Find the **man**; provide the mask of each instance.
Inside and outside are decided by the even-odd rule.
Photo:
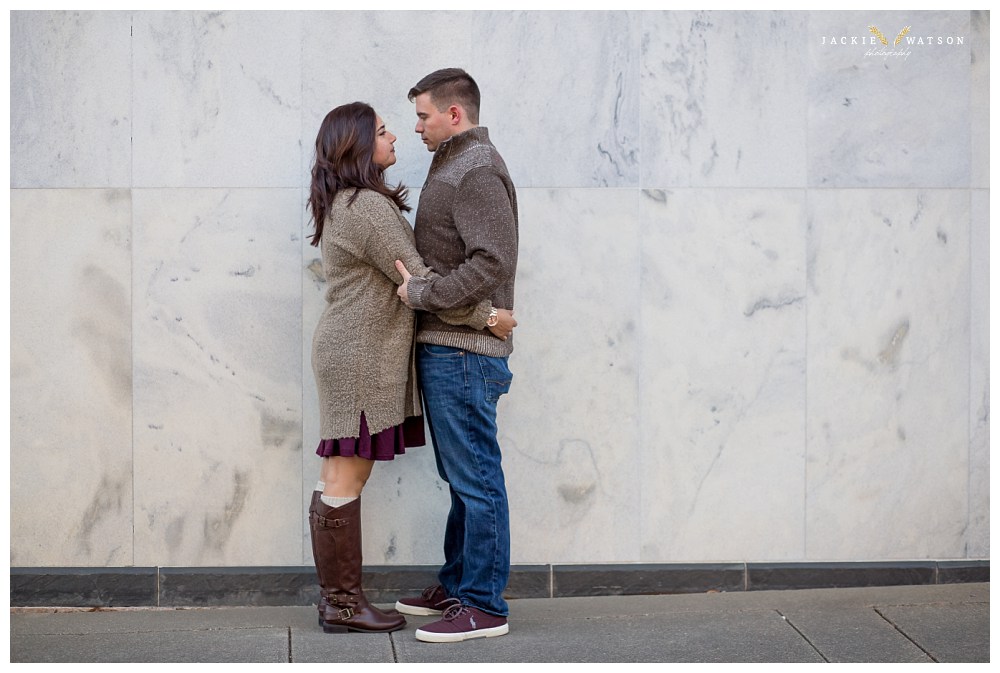
[[[415,222],[416,249],[441,278],[412,277],[396,262],[404,280],[397,293],[411,307],[418,310],[417,363],[439,475],[448,483],[451,499],[444,540],[445,562],[439,573],[439,585],[426,589],[420,597],[400,599],[395,608],[410,615],[442,615],[442,619],[416,630],[417,639],[428,642],[453,642],[474,638],[506,635],[508,607],[502,596],[508,580],[510,561],[509,513],[496,426],[496,406],[500,396],[508,391],[512,377],[506,363],[513,348],[513,338],[501,339],[487,331],[446,324],[432,313],[451,307],[468,306],[488,297],[494,307],[513,309],[518,233],[516,194],[504,161],[489,139],[487,128],[478,126],[480,95],[475,81],[462,69],[452,68],[431,72],[408,92],[418,118],[415,130],[434,156],[421,194]]]

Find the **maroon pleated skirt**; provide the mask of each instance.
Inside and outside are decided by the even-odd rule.
[[[371,460],[393,460],[395,456],[404,454],[406,448],[426,445],[423,417],[407,417],[402,424],[390,427],[374,435],[370,434],[364,412],[361,412],[359,436],[334,439],[321,439],[315,454],[321,457],[329,457],[333,456],[352,457],[356,456]]]

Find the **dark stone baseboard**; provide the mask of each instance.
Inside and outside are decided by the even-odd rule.
[[[816,588],[857,587],[934,584],[936,577],[936,563],[932,561],[921,562],[837,563],[807,563],[747,564],[747,590],[778,590],[799,588],[805,586]]]
[[[648,564],[556,565],[552,567],[554,597],[615,595],[698,593],[713,591],[742,591],[745,587],[745,565],[740,563],[728,564]]]
[[[980,561],[941,561],[937,563],[938,573],[937,584],[965,583],[976,583],[989,582],[989,560]]]
[[[989,582],[989,560],[951,560],[947,561],[795,563],[525,565],[513,566],[505,596],[510,599],[615,595],[660,594],[911,585]],[[182,607],[205,606],[287,606],[316,604],[318,595],[315,572],[311,566],[280,567],[100,568],[57,568],[53,567],[11,568],[10,586],[11,607]],[[413,595],[436,581],[436,566],[365,566],[363,581],[369,599],[377,603],[390,603],[405,595]]]
[[[12,568],[10,578],[10,595],[11,607],[43,606],[96,607],[157,606],[158,578],[158,569],[154,567],[70,568]]]

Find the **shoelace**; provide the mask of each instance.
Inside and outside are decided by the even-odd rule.
[[[460,603],[457,603],[447,608],[443,614],[443,620],[448,621],[456,619],[469,610],[466,606]]]

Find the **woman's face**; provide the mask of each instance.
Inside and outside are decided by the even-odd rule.
[[[375,148],[373,158],[376,164],[384,170],[393,165],[396,160],[394,150],[394,143],[397,138],[387,130],[381,118],[376,114]]]

